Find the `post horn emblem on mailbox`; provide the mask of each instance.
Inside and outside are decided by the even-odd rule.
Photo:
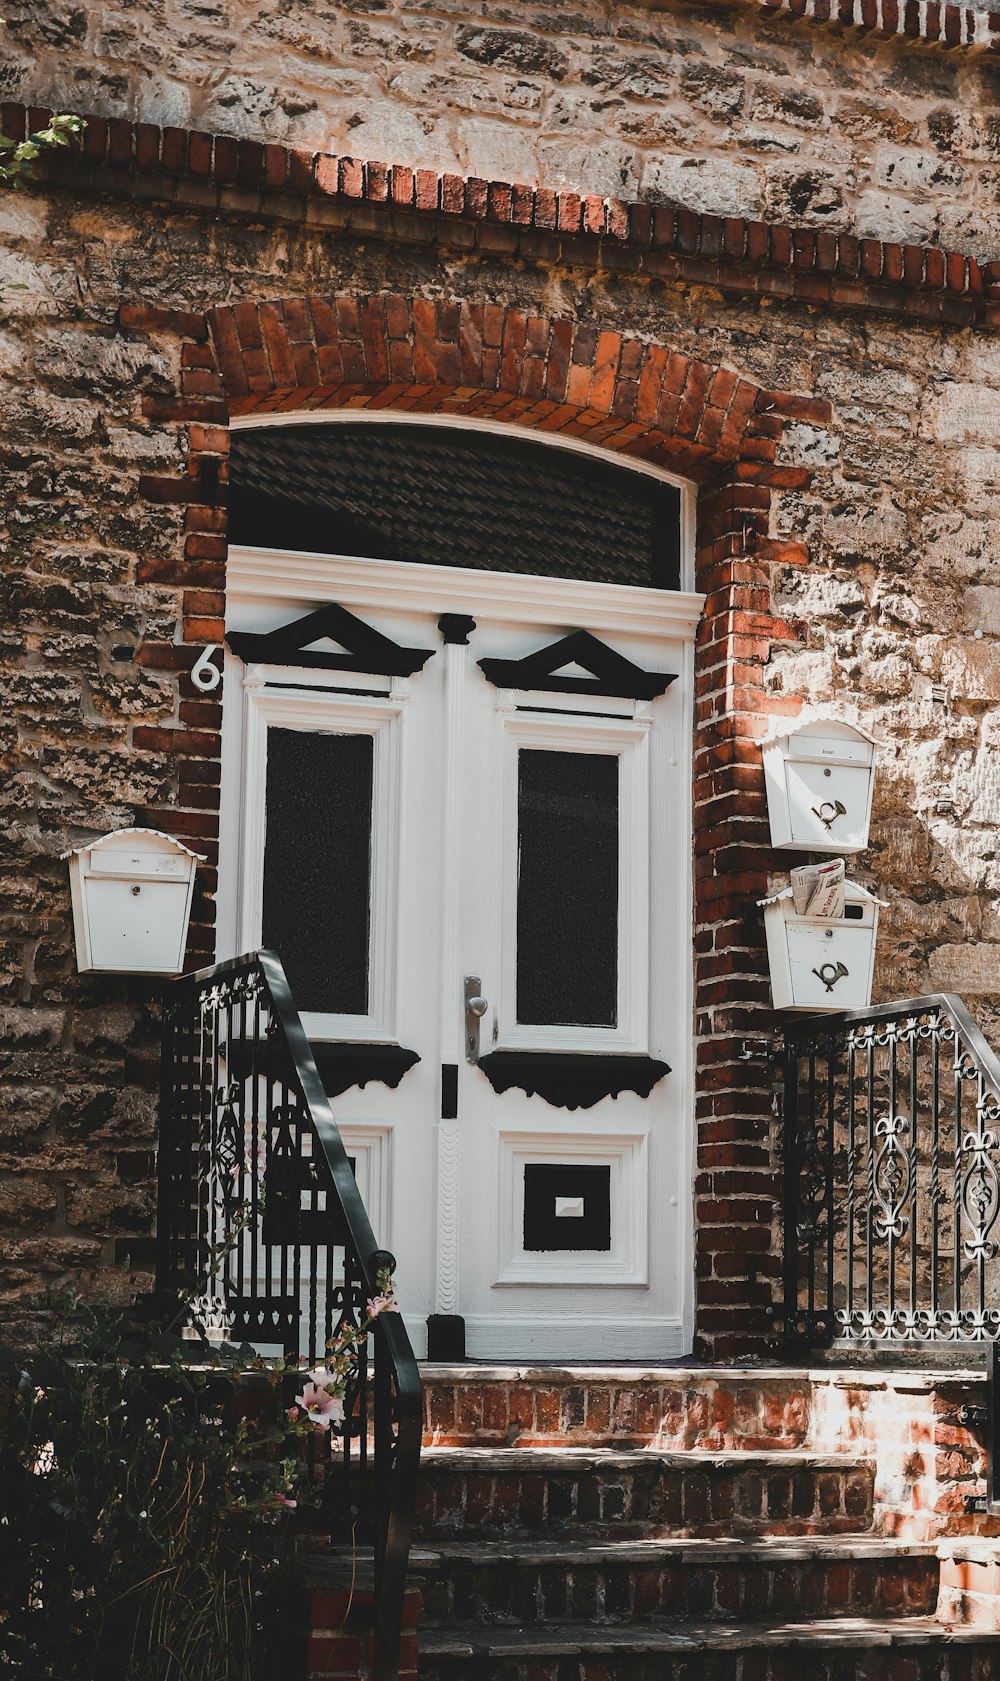
[[[840,799],[823,801],[819,806],[813,806],[813,812],[829,831],[837,818],[847,814],[847,808]]]

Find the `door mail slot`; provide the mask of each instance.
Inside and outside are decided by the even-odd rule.
[[[785,849],[844,854],[858,853],[868,845],[877,741],[857,726],[833,718],[813,718],[796,725],[784,726],[762,745],[772,844]]]
[[[69,859],[78,971],[177,975],[182,970],[198,855],[168,834],[145,829],[129,829],[106,835],[63,855]]]
[[[879,911],[884,903],[858,884],[848,881],[844,885],[845,903],[842,917],[801,916],[795,912],[791,888],[760,902],[763,906],[774,1009],[839,1012],[866,1008],[870,1003]]]

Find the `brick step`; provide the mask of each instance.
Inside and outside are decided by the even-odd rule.
[[[878,1439],[888,1426],[905,1424],[915,1413],[948,1419],[964,1402],[985,1399],[985,1373],[982,1365],[936,1370],[806,1367],[622,1366],[528,1367],[422,1363],[427,1446],[636,1446],[756,1450],[856,1446],[859,1438]]]
[[[846,1453],[824,1455],[787,1449],[770,1453],[556,1448],[430,1448],[423,1451],[415,1534],[425,1542],[468,1534],[484,1538],[543,1531],[552,1536],[586,1527],[590,1535],[613,1525],[614,1533],[700,1535],[766,1532],[783,1535],[868,1531],[872,1523],[874,1463]]]
[[[437,1569],[426,1574],[423,1591],[423,1627],[455,1628],[467,1624],[550,1625],[561,1622],[597,1624],[672,1618],[718,1620],[859,1614],[899,1617],[932,1614],[938,1601],[939,1567],[935,1548],[876,1538],[779,1538],[751,1541],[700,1539],[560,1543],[442,1543]]]
[[[420,1636],[419,1681],[797,1681],[806,1668],[810,1681],[996,1681],[997,1639],[981,1630],[946,1629],[933,1618],[894,1619],[853,1617],[835,1620],[801,1620],[791,1623],[672,1625],[636,1630],[570,1625],[555,1629],[428,1630]]]
[[[970,1350],[969,1365],[933,1367],[715,1366],[683,1364],[648,1366],[525,1366],[424,1364],[425,1442],[433,1447],[637,1449],[763,1452],[849,1453],[876,1461],[874,1530],[915,1540],[1000,1532],[1000,1519],[971,1513],[968,1498],[984,1493],[986,1461],[982,1429],[969,1423],[966,1408],[986,1405],[985,1370]]]

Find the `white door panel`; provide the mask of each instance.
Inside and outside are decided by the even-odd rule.
[[[605,634],[596,625],[592,594],[608,588],[540,579],[534,608],[522,614],[533,580],[518,577],[516,600],[490,575],[447,568],[447,596],[435,605],[433,568],[395,568],[414,602],[408,611],[387,600],[383,562],[365,600],[366,562],[335,565],[352,610],[398,641],[438,651],[409,678],[334,681],[330,675],[231,665],[224,732],[222,956],[258,945],[268,925],[268,832],[295,826],[290,811],[268,811],[268,751],[275,730],[371,738],[371,866],[367,882],[367,986],[362,1008],[304,1011],[313,1040],[402,1046],[420,1057],[393,1089],[374,1080],[333,1097],[334,1112],[366,1185],[379,1240],[397,1255],[399,1295],[418,1346],[427,1314],[461,1314],[471,1358],[646,1359],[684,1353],[690,1342],[692,1162],[690,824],[691,643],[672,609],[657,632],[656,591],[615,589],[619,617]],[[644,670],[678,672],[678,679],[656,700],[496,688],[479,669],[480,658],[518,660],[583,624]],[[467,1054],[466,977],[476,977],[488,1007],[478,1022],[480,1055],[602,1059],[631,1058],[622,1089],[576,1108],[513,1083],[503,1090]],[[237,628],[265,629],[316,603],[290,594],[285,608],[235,589],[230,608]],[[476,620],[469,644],[441,641],[436,619],[459,606]],[[650,1057],[670,1066],[647,1094],[629,1088],[628,1071]],[[308,947],[310,869],[303,867],[303,939]],[[323,754],[291,756],[322,768]],[[316,911],[318,930],[338,924]]]

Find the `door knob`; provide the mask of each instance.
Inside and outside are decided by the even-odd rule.
[[[477,1063],[479,1057],[480,1021],[488,1009],[488,1000],[480,994],[481,979],[477,976],[466,976],[465,982],[466,1046],[467,1060],[473,1064]]]

